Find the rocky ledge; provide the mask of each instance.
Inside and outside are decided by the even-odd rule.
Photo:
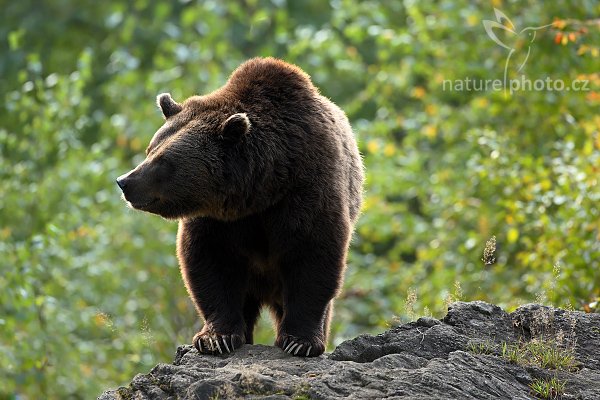
[[[377,336],[364,335],[342,343],[330,354],[307,359],[288,356],[277,348],[259,345],[246,345],[232,355],[219,357],[201,355],[190,345],[179,347],[173,364],[159,364],[147,374],[138,374],[128,386],[102,393],[99,400],[120,399],[327,399],[345,398],[360,399],[527,399],[531,398],[600,399],[600,314],[588,314],[536,305],[526,305],[509,314],[497,306],[481,302],[458,302],[451,305],[445,318],[441,320],[425,317],[389,330]]]

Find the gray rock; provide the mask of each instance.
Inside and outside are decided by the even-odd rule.
[[[394,328],[377,336],[363,335],[340,344],[331,354],[309,359],[292,357],[273,347],[260,345],[244,346],[232,355],[219,357],[200,355],[191,345],[179,346],[173,364],[158,364],[148,374],[135,376],[129,386],[107,391],[100,396],[99,400],[120,399],[332,399],[529,399],[534,398],[530,386],[534,379],[557,378],[566,383],[564,399],[600,399],[600,315],[568,311],[536,305],[526,305],[509,314],[496,306],[481,302],[458,302],[451,305],[445,319],[421,318],[414,322]],[[512,364],[501,356],[501,343],[529,342],[532,338],[554,340],[573,350],[579,367],[571,371],[544,369],[536,366]],[[488,355],[469,352],[469,343],[483,343],[491,349]]]

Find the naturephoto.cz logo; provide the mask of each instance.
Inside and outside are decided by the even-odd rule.
[[[447,91],[504,91],[511,94],[517,91],[589,91],[589,81],[576,79],[567,84],[564,80],[547,77],[543,79],[530,79],[521,73],[530,57],[538,31],[552,27],[554,23],[538,26],[530,26],[520,29],[515,26],[508,16],[498,9],[494,8],[496,20],[483,20],[482,23],[485,31],[492,41],[508,51],[505,59],[502,79],[479,79],[467,78],[451,80],[446,78],[442,83],[442,90]],[[508,78],[509,72],[513,69],[520,74],[518,78]],[[502,33],[506,39],[502,40],[497,34]]]

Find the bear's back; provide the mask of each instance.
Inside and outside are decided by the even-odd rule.
[[[350,124],[345,114],[338,106],[320,94],[308,75],[298,67],[273,58],[254,58],[243,64],[234,71],[225,87],[239,101],[247,106],[251,120],[253,116],[261,116],[255,125],[267,137],[263,143],[280,144],[271,147],[269,153],[277,146],[284,151],[278,155],[272,156],[279,161],[286,159],[291,181],[318,188],[321,196],[332,197],[332,191],[341,197],[345,207],[349,207],[349,215],[352,222],[357,219],[361,203],[363,178],[363,169],[362,162]],[[261,156],[265,155],[263,146]]]
[[[319,96],[318,91],[306,73],[296,66],[274,58],[254,58],[240,65],[231,75],[226,85],[226,89],[235,95],[237,99],[243,102],[255,102],[265,98],[275,105],[307,100],[309,98]]]

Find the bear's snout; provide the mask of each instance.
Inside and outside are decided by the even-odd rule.
[[[125,200],[131,203],[145,203],[147,199],[138,197],[143,197],[145,190],[140,190],[141,183],[139,178],[134,172],[135,170],[119,176],[116,180],[117,185],[118,185],[122,192]]]
[[[116,182],[120,189],[124,192],[128,182],[127,178],[128,178],[129,173],[127,173],[120,176],[116,179]]]
[[[123,195],[123,199],[127,201],[132,208],[147,211],[151,211],[150,206],[158,202],[158,197],[152,189],[152,186],[146,177],[141,176],[139,167],[117,178],[116,182],[122,191]]]

